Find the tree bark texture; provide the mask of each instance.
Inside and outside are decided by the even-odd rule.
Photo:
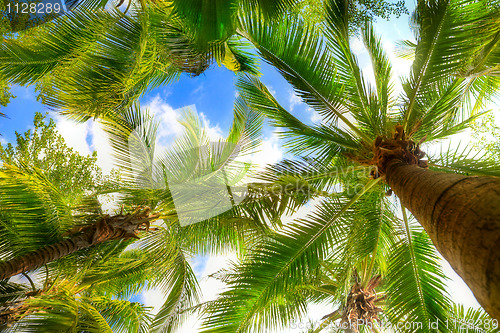
[[[71,238],[62,241],[42,248],[38,250],[2,263],[0,263],[0,280],[28,271],[35,269],[55,260],[59,259],[84,248],[90,247],[92,244],[92,238],[95,231],[87,230],[84,234]]]
[[[76,228],[72,237],[54,244],[46,246],[38,250],[4,262],[0,262],[0,280],[2,280],[21,273],[39,268],[48,263],[59,259],[82,249],[110,240],[136,238],[139,231],[149,230],[149,222],[158,218],[158,215],[150,215],[150,208],[144,208],[136,211],[132,214],[109,216],[107,215],[100,218],[96,223],[84,227]]]
[[[410,210],[423,227],[438,250],[470,288],[478,301],[493,318],[500,320],[500,178],[494,177],[474,177],[448,173],[438,172],[399,162],[395,162],[389,165],[386,172],[386,181],[406,208]]]

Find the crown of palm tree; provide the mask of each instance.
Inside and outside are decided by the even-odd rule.
[[[386,158],[390,157],[431,169],[470,175],[500,175],[498,167],[486,154],[471,155],[468,147],[447,150],[424,161],[419,144],[437,142],[460,132],[481,115],[481,102],[499,92],[497,76],[499,55],[498,6],[483,2],[437,1],[419,1],[413,19],[417,41],[414,50],[414,61],[408,78],[402,78],[403,92],[396,97],[391,65],[371,25],[367,24],[361,34],[371,59],[375,78],[374,86],[367,82],[350,47],[345,1],[330,1],[327,10],[327,21],[321,33],[303,22],[291,19],[269,24],[250,14],[241,18],[241,34],[251,41],[264,59],[279,70],[303,100],[323,117],[320,124],[308,125],[299,120],[279,104],[263,84],[256,77],[242,76],[237,83],[240,95],[251,108],[264,114],[279,130],[292,154],[308,156],[326,169],[337,170],[366,164],[378,168],[383,175]],[[436,253],[426,233],[413,224],[404,207],[399,218],[395,216],[392,209],[385,208],[389,201],[383,194],[384,186],[367,171],[364,178],[351,178],[351,183],[366,185],[354,195],[348,192],[349,181],[336,174],[320,174],[315,181],[333,193],[314,208],[311,214],[288,225],[278,234],[263,241],[250,252],[228,280],[229,288],[218,300],[208,306],[205,327],[206,332],[240,332],[282,329],[306,311],[305,298],[288,294],[316,273],[322,262],[332,257],[349,269],[366,261],[364,272],[369,276],[380,273],[387,286],[387,318],[393,325],[400,321],[430,323],[436,321],[443,323],[450,315],[451,304],[444,287],[445,278],[441,270]],[[288,176],[301,181],[314,175],[314,169],[305,163],[300,170],[289,168]],[[389,232],[383,234],[384,216],[390,217]],[[337,275],[346,282],[351,275],[347,269]],[[350,284],[343,283],[341,291],[345,296]],[[358,210],[370,212],[360,219]],[[346,231],[351,229],[356,237],[347,237]],[[475,75],[463,68],[474,69]],[[470,41],[477,36],[478,44]],[[348,253],[346,258],[336,253]]]

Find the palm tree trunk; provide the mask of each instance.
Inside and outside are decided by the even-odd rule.
[[[438,172],[399,162],[394,162],[386,169],[386,181],[399,198],[404,206],[409,209],[425,229],[438,250],[470,288],[478,301],[493,318],[500,319],[500,179],[495,177],[469,177],[461,175]]]
[[[132,214],[110,216],[106,215],[101,218],[95,224],[81,228],[78,234],[65,240],[59,242],[42,248],[27,254],[4,262],[0,262],[0,281],[20,273],[36,269],[48,263],[59,259],[82,249],[110,240],[137,238],[137,232],[144,230],[149,230],[149,225],[150,221],[157,219],[158,215],[150,215],[150,208],[146,208],[137,210]]]
[[[42,248],[38,250],[2,263],[0,263],[0,280],[28,271],[38,268],[48,263],[59,259],[84,248],[90,247],[92,244],[92,240],[95,230],[88,229],[85,233]]]

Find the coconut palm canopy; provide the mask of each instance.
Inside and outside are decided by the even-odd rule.
[[[128,332],[173,330],[182,323],[181,319],[192,312],[199,299],[200,290],[188,259],[195,255],[215,254],[228,249],[241,252],[269,231],[271,226],[277,223],[283,210],[294,206],[289,196],[281,198],[279,194],[268,191],[266,186],[256,186],[246,189],[244,201],[220,211],[212,212],[215,183],[226,192],[228,185],[237,185],[249,170],[249,163],[234,160],[235,150],[244,155],[258,142],[263,117],[248,109],[240,99],[235,106],[235,118],[228,137],[216,145],[211,144],[197,115],[187,111],[183,121],[186,131],[170,151],[157,151],[154,138],[159,124],[138,107],[130,109],[126,114],[101,120],[108,132],[120,172],[118,176],[110,179],[92,178],[101,171],[95,165],[95,157],[83,159],[66,146],[60,135],[53,133],[55,123],[45,126],[41,114],[35,119],[36,130],[19,137],[17,147],[2,148],[2,167],[0,175],[2,238],[0,245],[2,256],[0,273],[6,296],[2,311],[2,328],[7,332],[38,331],[45,327],[77,327],[86,330]],[[150,288],[156,288],[165,294],[166,301],[154,318],[140,305],[129,304],[128,298]],[[33,272],[36,277],[29,292],[20,285],[4,279],[25,271]],[[120,208],[105,214],[97,196],[104,194],[121,194],[116,203]],[[205,199],[189,198],[193,184],[205,185],[208,177],[213,192],[203,192]],[[50,157],[64,151],[64,160],[54,167],[41,152],[51,148],[57,151],[47,153]],[[192,223],[191,219],[201,215],[187,213],[204,211],[203,219]],[[138,318],[119,318],[119,312],[123,310]],[[89,173],[83,177],[80,162],[89,167]],[[306,200],[298,198],[295,205],[302,205]],[[65,169],[65,178],[59,177],[61,168]],[[46,306],[55,311],[46,313]],[[83,323],[75,319],[82,315]],[[74,184],[68,191],[67,183]],[[221,170],[222,177],[216,173]]]
[[[322,123],[312,126],[304,124],[279,104],[266,87],[255,78],[245,77],[238,80],[239,92],[249,106],[264,113],[274,125],[281,128],[291,152],[312,157],[315,164],[311,167],[307,163],[284,166],[276,170],[300,180],[313,178],[325,187],[338,182],[344,191],[324,201],[307,217],[294,222],[279,234],[264,242],[225,278],[230,281],[230,289],[209,307],[209,316],[205,323],[207,331],[260,331],[264,327],[278,327],[288,324],[306,310],[304,300],[295,288],[303,288],[317,273],[324,261],[333,261],[334,275],[342,296],[348,298],[352,269],[357,268],[356,278],[368,285],[372,276],[382,274],[389,289],[387,297],[387,319],[394,324],[403,319],[416,322],[423,319],[445,321],[448,300],[442,291],[442,280],[429,277],[441,275],[426,233],[417,234],[408,220],[405,209],[386,239],[384,218],[395,222],[394,209],[384,210],[389,200],[379,193],[378,204],[370,204],[371,211],[365,211],[364,219],[359,217],[363,210],[360,203],[388,188],[376,183],[381,175],[403,200],[403,204],[417,212],[420,223],[431,222],[423,225],[442,253],[452,256],[437,240],[433,217],[426,217],[422,210],[431,209],[434,202],[424,199],[415,204],[415,198],[433,195],[416,191],[440,191],[430,185],[420,187],[409,182],[408,177],[424,182],[440,182],[439,177],[430,178],[430,172],[419,178],[410,172],[398,180],[389,166],[395,160],[424,169],[471,175],[499,175],[498,165],[486,155],[471,156],[466,148],[448,151],[424,159],[422,148],[464,130],[470,122],[482,115],[482,102],[498,92],[498,8],[483,2],[470,3],[455,1],[419,2],[413,17],[417,44],[412,46],[414,61],[408,78],[402,78],[403,92],[395,96],[391,65],[371,25],[363,27],[361,34],[372,61],[376,83],[372,86],[363,77],[355,56],[350,49],[344,2],[332,1],[327,9],[327,21],[322,32],[315,32],[300,21],[288,20],[275,24],[264,24],[249,15],[244,20],[244,35],[253,42],[263,58],[277,68],[307,104],[314,108],[322,117]],[[316,173],[318,163],[327,169],[336,170],[363,165],[377,167],[365,176],[366,186],[354,196],[348,194],[349,184],[336,179],[338,172]],[[488,243],[489,250],[483,254],[489,260],[498,262],[495,236]],[[498,307],[476,292],[476,298],[496,317]],[[496,292],[498,283],[490,281],[485,288],[491,299]],[[380,252],[391,253],[389,262],[385,259],[377,265],[377,256]],[[331,299],[339,302],[340,312],[347,307],[346,299]],[[451,264],[459,272],[463,273],[464,261]],[[453,240],[461,245],[470,234]],[[471,44],[473,36],[485,42]],[[491,205],[498,205],[498,197],[493,197]],[[405,226],[407,232],[397,232],[401,225]],[[469,223],[479,223],[476,215]],[[453,228],[448,226],[447,233],[453,234]],[[498,221],[493,229],[498,231]]]
[[[263,6],[222,11],[220,26],[205,18],[210,7],[156,4],[128,15],[107,11],[78,11],[43,27],[39,33],[44,38],[6,41],[0,50],[0,71],[14,83],[39,83],[44,103],[80,120],[97,117],[106,125],[119,166],[125,171],[126,186],[121,187],[127,206],[147,204],[166,221],[165,233],[169,239],[158,238],[158,232],[144,238],[149,253],[157,259],[178,240],[180,256],[188,244],[201,253],[220,249],[227,242],[234,247],[246,244],[241,261],[217,274],[229,287],[217,300],[196,307],[204,315],[203,332],[256,332],[284,329],[305,316],[308,302],[329,302],[320,330],[334,323],[347,325],[351,331],[366,330],[374,321],[383,330],[383,323],[422,323],[422,327],[396,327],[401,332],[427,331],[435,322],[439,331],[450,331],[448,324],[461,316],[479,319],[477,325],[486,324],[488,316],[480,312],[467,312],[452,303],[444,290],[446,280],[438,261],[436,247],[471,288],[479,302],[494,319],[500,317],[499,233],[499,168],[487,153],[472,155],[468,147],[427,154],[429,146],[461,132],[486,113],[484,104],[498,94],[500,53],[499,2],[437,1],[418,1],[412,20],[416,43],[405,42],[404,55],[414,59],[409,76],[401,79],[403,91],[397,95],[391,64],[372,25],[367,22],[360,33],[373,64],[374,84],[365,79],[349,41],[348,1],[326,1],[325,20],[320,26]],[[285,139],[293,159],[280,162],[253,176],[261,182],[249,184],[250,194],[242,203],[215,217],[183,227],[179,221],[179,207],[173,207],[173,190],[167,179],[175,176],[178,162],[189,163],[189,148],[154,162],[154,125],[131,105],[146,89],[167,83],[184,71],[196,75],[204,70],[212,57],[241,73],[236,82],[240,96],[235,107],[235,123],[225,143],[217,149],[219,160],[210,160],[211,168],[232,159],[231,149],[257,137],[260,118],[263,114]],[[257,55],[276,68],[293,87],[296,93],[323,118],[320,124],[307,125],[281,106],[255,75],[254,59]],[[176,272],[168,282],[169,296],[152,327],[173,328],[171,317],[177,318],[196,302],[196,282],[185,287],[187,265],[185,260],[165,265],[165,274],[185,268],[182,278]],[[311,214],[283,225],[281,215],[295,211],[316,196]],[[184,141],[203,146],[201,131],[195,129]],[[140,153],[130,156],[130,135],[139,141]],[[234,179],[241,180],[244,164],[235,169]],[[6,191],[13,189],[13,175],[6,177]],[[251,44],[256,52],[243,51]],[[187,292],[189,301],[179,301]],[[141,285],[148,280],[141,274]]]

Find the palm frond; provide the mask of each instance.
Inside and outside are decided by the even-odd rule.
[[[324,157],[327,155],[331,156],[340,152],[344,152],[350,149],[357,149],[360,145],[358,139],[347,131],[334,127],[322,124],[313,126],[307,125],[302,122],[283,108],[275,99],[264,85],[256,77],[246,76],[241,76],[237,82],[237,87],[241,97],[244,99],[246,104],[254,110],[267,116],[275,127],[285,128],[279,134],[284,137],[290,139],[286,146],[291,147],[293,152],[304,151],[317,154]]]
[[[415,60],[415,56],[416,44],[410,40],[403,40],[396,43],[396,45],[395,54],[400,58],[413,61]]]
[[[327,47],[335,59],[335,68],[337,72],[335,79],[338,82],[344,87],[344,105],[357,121],[359,127],[366,133],[364,137],[370,136],[372,140],[368,140],[368,142],[372,141],[376,136],[385,134],[385,128],[381,128],[380,120],[378,122],[379,112],[384,112],[383,107],[375,106],[369,104],[376,104],[369,100],[370,88],[364,79],[356,57],[351,50],[349,42],[348,12],[350,1],[346,0],[338,1],[326,1],[326,22],[324,27],[327,43]],[[370,37],[364,39],[366,44],[370,49],[372,60],[376,59],[384,61],[382,52],[380,45],[377,46],[376,38],[374,33],[368,31],[370,27],[365,27],[364,37]],[[376,84],[378,89],[387,83],[382,83],[384,75],[387,76],[387,68],[384,69],[386,73],[382,74],[377,78],[382,81]],[[380,90],[381,103],[383,104],[383,94]],[[386,61],[385,67],[389,64]]]
[[[0,244],[3,260],[38,249],[50,242],[54,243],[61,239],[61,234],[75,225],[76,221],[72,214],[71,208],[67,205],[64,194],[51,183],[40,170],[26,166],[22,169],[17,167],[4,164],[0,172],[0,196],[1,210],[0,227],[2,231],[2,237]]]
[[[415,59],[409,79],[404,82],[403,86],[405,91],[406,103],[403,109],[402,125],[407,133],[415,131],[427,105],[424,101],[428,92],[437,88],[442,80],[458,72],[461,66],[481,47],[482,43],[470,43],[471,38],[481,40],[487,32],[481,31],[482,17],[485,11],[485,4],[481,2],[473,2],[457,0],[435,0],[428,2],[418,2],[417,7],[413,16],[413,20],[417,28],[417,44],[415,52]]]
[[[450,318],[451,316],[450,324],[450,328],[456,330],[462,330],[466,329],[480,331],[487,333],[495,333],[499,331],[498,327],[498,323],[493,319],[482,309],[466,308],[465,306],[461,305],[454,304]]]
[[[279,70],[284,77],[294,88],[297,94],[309,105],[315,109],[325,118],[331,120],[340,119],[349,129],[359,137],[367,139],[366,135],[350,122],[343,114],[346,110],[343,105],[344,97],[344,89],[341,83],[336,82],[336,65],[333,57],[328,51],[318,32],[300,20],[296,20],[287,16],[280,22],[264,23],[255,13],[249,13],[241,18],[241,29],[240,34],[251,41],[265,60]]]
[[[191,313],[189,309],[199,301],[199,293],[197,280],[189,264],[180,253],[175,264],[178,268],[171,272],[170,276],[166,279],[170,288],[170,292],[166,300],[153,320],[150,332],[175,332],[180,326],[184,318]]]
[[[335,244],[337,230],[343,223],[338,222],[346,219],[345,214],[359,198],[378,182],[374,180],[366,185],[362,191],[357,194],[350,200],[345,199],[325,201],[317,211],[306,218],[289,225],[279,234],[262,243],[249,253],[246,261],[239,266],[235,278],[229,285],[230,289],[222,294],[221,300],[214,303],[204,323],[205,331],[236,332],[245,332],[252,329],[257,330],[265,326],[270,329],[286,326],[297,313],[297,308],[286,309],[282,307],[284,311],[280,313],[277,308],[271,306],[276,298],[286,294],[286,290],[307,280],[308,276],[317,269],[320,261],[325,257],[327,246]],[[270,309],[264,313],[261,309]]]
[[[92,297],[86,301],[93,306],[106,321],[109,325],[113,333],[147,333],[149,325],[151,324],[152,316],[148,308],[141,304],[117,299],[111,299],[104,297]]]
[[[463,145],[459,144],[453,149],[450,144],[447,149],[443,149],[435,156],[429,156],[429,166],[431,169],[448,172],[459,173],[472,176],[495,176],[500,177],[500,168],[496,160],[486,151],[479,151],[468,145]]]
[[[408,327],[401,330],[405,332],[413,332],[418,329],[425,330],[432,323],[438,322],[438,332],[447,332],[446,321],[448,319],[447,310],[451,305],[445,287],[446,277],[441,269],[436,251],[427,235],[424,231],[415,230],[411,227],[404,211],[403,213],[406,236],[399,241],[392,250],[389,262],[388,273],[385,280],[388,297],[388,303],[385,311],[391,323],[396,324],[402,321],[414,323],[419,323],[420,327]]]
[[[389,111],[394,105],[394,101],[390,99],[394,91],[394,87],[391,82],[392,78],[392,68],[389,59],[384,50],[380,38],[375,33],[373,26],[371,24],[367,24],[362,31],[363,40],[370,55],[371,59],[377,92],[377,98],[375,103],[370,100],[370,104],[376,104],[375,109],[371,113],[374,124],[377,124],[378,134],[388,133],[391,129],[386,126],[389,119]]]

